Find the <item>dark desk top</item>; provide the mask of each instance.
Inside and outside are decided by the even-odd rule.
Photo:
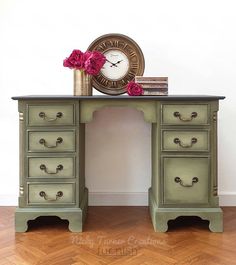
[[[224,96],[200,95],[177,95],[155,96],[129,96],[125,95],[121,96],[96,95],[92,96],[83,96],[63,95],[28,95],[24,96],[15,96],[11,98],[14,100],[89,100],[99,100],[97,99],[104,100],[110,100],[108,99],[117,100],[131,100],[129,99],[141,100],[145,99],[146,100],[160,100],[164,101],[185,100],[199,100],[204,101],[221,100],[225,98]]]

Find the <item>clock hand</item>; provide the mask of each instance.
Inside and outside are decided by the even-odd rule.
[[[115,65],[118,64],[124,60],[120,60],[116,62]]]
[[[111,64],[110,68],[111,67],[113,67],[113,66],[117,67],[118,66],[114,63],[113,63],[107,59],[105,60]]]
[[[120,60],[118,61],[109,67],[115,66],[118,67],[117,64],[118,64],[124,60]]]

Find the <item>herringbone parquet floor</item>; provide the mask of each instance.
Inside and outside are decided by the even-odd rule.
[[[162,265],[167,265],[171,264],[180,265],[186,264],[213,265],[236,265],[236,207],[224,207],[224,233],[211,233],[208,229],[208,222],[192,217],[180,218],[170,222],[168,233],[154,233],[147,207],[89,207],[89,212],[83,233],[70,233],[67,228],[68,223],[55,217],[46,218],[42,216],[30,224],[28,233],[14,233],[14,207],[0,207],[0,265],[84,265],[88,264],[94,265],[98,264],[103,265],[109,264],[114,265],[120,265],[124,264],[131,265],[149,265],[153,264]]]

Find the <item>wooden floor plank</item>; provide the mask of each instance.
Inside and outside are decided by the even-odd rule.
[[[30,223],[28,233],[15,233],[14,228],[14,207],[0,207],[0,265],[104,265],[150,265],[154,264],[163,265],[236,265],[236,207],[224,207],[224,233],[211,233],[208,228],[208,222],[195,217],[178,218],[174,221],[169,222],[169,229],[167,233],[158,233],[154,232],[149,214],[148,207],[89,207],[87,218],[83,233],[71,233],[68,229],[68,222],[55,217],[41,217]]]

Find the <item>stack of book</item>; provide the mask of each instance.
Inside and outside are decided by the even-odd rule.
[[[135,82],[139,84],[143,87],[144,93],[143,95],[168,95],[168,77],[150,77],[136,76],[135,78]]]

